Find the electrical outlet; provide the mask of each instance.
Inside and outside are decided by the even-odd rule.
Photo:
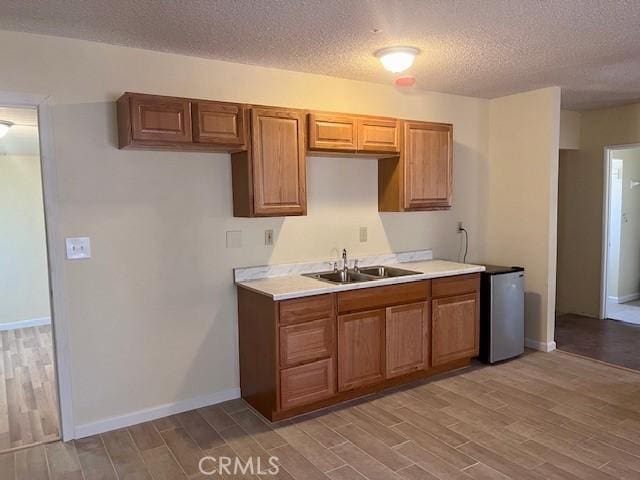
[[[67,259],[71,260],[86,259],[91,258],[91,252],[90,237],[71,237],[65,239],[66,247],[66,255]]]
[[[463,222],[459,221],[457,224],[457,230],[456,230],[459,234],[463,229]]]
[[[269,230],[265,230],[264,234],[265,236],[264,240],[265,242],[265,246],[273,246],[274,240],[274,233],[272,229],[267,229]]]
[[[360,227],[359,235],[359,239],[361,243],[363,243],[367,242],[368,236],[368,232],[367,227]]]

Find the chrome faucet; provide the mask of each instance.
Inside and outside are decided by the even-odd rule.
[[[348,270],[348,264],[347,253],[346,249],[343,249],[342,255],[343,265],[343,271],[346,273]]]

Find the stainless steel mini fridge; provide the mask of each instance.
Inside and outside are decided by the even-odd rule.
[[[493,363],[515,357],[522,354],[524,349],[524,269],[520,267],[505,267],[486,265],[486,271],[481,274],[481,307],[480,330],[480,359],[487,363]]]

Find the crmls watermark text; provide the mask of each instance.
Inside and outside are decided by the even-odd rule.
[[[200,458],[199,465],[199,469],[202,474],[208,476],[219,475],[223,474],[228,475],[242,475],[246,474],[253,475],[277,475],[279,472],[278,457],[271,456],[266,460],[260,457],[250,457],[246,460],[235,457],[219,456],[220,457],[208,456]]]

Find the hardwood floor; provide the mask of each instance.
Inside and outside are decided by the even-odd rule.
[[[556,320],[555,337],[558,349],[592,358],[628,368],[640,370],[640,325],[634,325],[614,320],[603,320],[570,314],[558,316]]]
[[[281,470],[274,478],[307,480],[470,479],[640,479],[640,374],[560,352],[534,353],[493,367],[479,366],[464,371],[291,420],[268,424],[240,399],[65,444],[57,442],[0,456],[0,479],[104,480],[113,479],[258,478],[247,475],[208,477],[198,473],[198,461],[204,455],[267,459],[270,454],[278,457]]]
[[[0,451],[59,439],[59,428],[57,408],[57,398],[53,357],[51,326],[42,326],[0,332]]]

